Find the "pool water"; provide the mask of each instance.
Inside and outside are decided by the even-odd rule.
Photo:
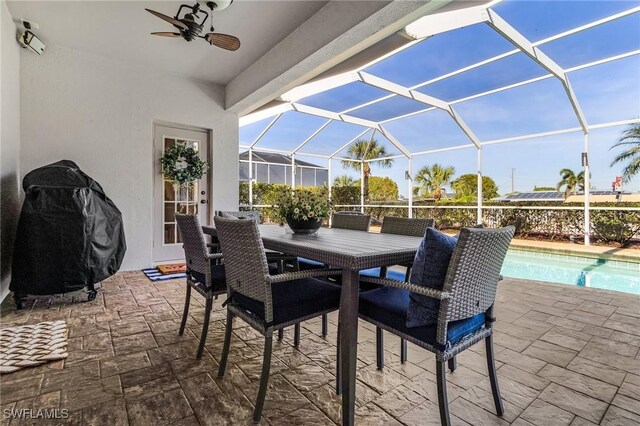
[[[640,294],[640,263],[636,263],[619,261],[553,254],[521,250],[509,250],[501,273],[507,277],[535,280],[612,290],[635,294]]]

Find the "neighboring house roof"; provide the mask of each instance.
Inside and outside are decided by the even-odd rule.
[[[640,202],[640,193],[634,193],[622,192],[618,199],[618,194],[611,191],[592,191],[590,195],[590,203],[605,202]],[[571,195],[564,201],[569,202],[584,202],[584,194],[580,194],[575,195]]]
[[[533,192],[526,192],[509,194],[492,199],[495,201],[512,202],[584,202],[584,192],[579,192],[575,195],[569,195],[565,201],[564,192],[556,191],[537,191]],[[590,202],[611,202],[622,201],[633,202],[640,201],[640,193],[634,193],[622,192],[620,201],[617,198],[618,193],[611,191],[590,191]]]
[[[519,192],[504,195],[493,199],[494,201],[513,202],[541,202],[560,201],[564,201],[564,192],[554,191],[536,191],[534,192],[527,192],[517,193]]]
[[[253,151],[252,160],[253,162],[278,164],[290,166],[292,161],[290,156],[282,154],[265,152],[257,151]],[[297,159],[295,159],[296,166],[307,167],[311,167],[325,169],[327,168],[319,165]],[[239,155],[239,161],[249,161],[249,152],[245,151]]]

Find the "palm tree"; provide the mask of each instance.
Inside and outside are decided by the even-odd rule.
[[[333,186],[338,187],[354,186],[357,182],[357,180],[347,175],[340,175],[342,176],[338,176],[334,179]]]
[[[431,166],[424,166],[416,174],[415,180],[418,185],[417,191],[420,191],[423,196],[432,195],[435,200],[437,201],[441,199],[443,194],[442,187],[449,185],[456,170],[452,166],[444,167],[437,163],[436,163]]]
[[[388,168],[392,166],[394,160],[388,158],[384,159],[380,159],[389,155],[384,146],[378,143],[376,139],[366,140],[360,139],[351,144],[348,150],[348,157],[359,161],[368,160],[375,160],[362,163],[363,171],[363,184],[365,203],[369,202],[369,189],[368,181],[371,174],[371,163],[375,164],[380,167]],[[342,163],[343,168],[350,168],[359,171],[361,170],[361,163],[353,161],[343,160]]]
[[[610,149],[623,146],[630,146],[627,150],[620,153],[613,160],[610,165],[612,168],[616,163],[628,162],[624,168],[622,173],[623,181],[626,183],[630,182],[633,176],[640,173],[640,124],[633,124],[623,132],[620,138]]]
[[[561,181],[557,184],[556,188],[559,192],[564,185],[565,187],[564,194],[564,198],[567,198],[572,191],[575,196],[579,188],[583,192],[585,187],[584,175],[584,171],[579,172],[576,176],[573,170],[568,168],[564,168],[560,170]]]

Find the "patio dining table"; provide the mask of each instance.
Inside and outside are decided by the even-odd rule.
[[[317,234],[312,236],[287,233],[283,228],[276,225],[260,225],[259,229],[265,248],[318,261],[342,269],[342,289],[340,305],[340,359],[342,374],[342,413],[343,425],[353,425],[355,413],[355,393],[356,379],[359,288],[359,270],[405,263],[413,261],[418,246],[422,238],[390,234],[384,234],[342,229],[320,228]],[[203,226],[204,233],[216,237],[216,229],[211,226]]]

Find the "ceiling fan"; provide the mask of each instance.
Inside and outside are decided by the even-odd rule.
[[[213,45],[227,50],[234,51],[240,47],[240,41],[237,37],[226,34],[214,32],[213,22],[213,10],[222,10],[229,6],[233,0],[217,0],[215,1],[207,1],[206,5],[211,11],[211,19],[210,32],[204,35],[200,35],[203,30],[206,21],[209,17],[209,13],[200,9],[200,5],[198,1],[192,6],[182,4],[178,10],[174,17],[172,17],[150,9],[145,9],[150,13],[171,24],[180,31],[178,32],[153,32],[152,35],[167,37],[181,37],[187,41],[191,41],[197,38],[201,38]],[[187,11],[180,17],[184,8]]]

